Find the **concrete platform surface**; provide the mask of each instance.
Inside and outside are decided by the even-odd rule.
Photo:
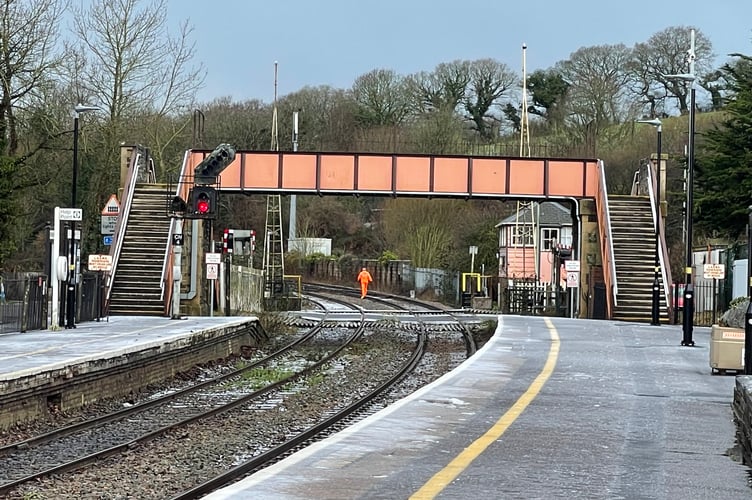
[[[148,316],[113,316],[107,321],[81,323],[74,329],[63,329],[56,331],[43,330],[20,333],[0,334],[0,381],[14,379],[89,361],[117,356],[131,352],[140,351],[189,336],[200,331],[242,324],[256,319],[252,317],[188,317],[184,319],[174,320],[168,318]]]
[[[507,499],[751,499],[750,469],[734,461],[735,429],[731,409],[735,376],[712,376],[709,364],[710,328],[694,328],[695,347],[681,347],[682,326],[653,326],[632,323],[555,318],[500,316],[496,336],[474,356],[455,370],[408,397],[349,428],[247,478],[205,497],[209,499]]]

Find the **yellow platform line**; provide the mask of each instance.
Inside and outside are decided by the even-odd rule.
[[[547,359],[541,371],[523,394],[503,416],[483,435],[466,448],[443,469],[437,473],[422,487],[409,498],[412,500],[418,500],[433,499],[442,491],[494,442],[499,439],[510,426],[537,396],[555,368],[560,348],[560,338],[550,319],[544,318],[550,334],[551,344]]]

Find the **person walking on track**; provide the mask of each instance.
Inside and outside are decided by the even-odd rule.
[[[365,298],[367,294],[368,284],[373,281],[372,276],[364,266],[358,275],[357,280],[360,284],[361,288],[361,299]]]

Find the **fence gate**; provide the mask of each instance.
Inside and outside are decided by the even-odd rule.
[[[506,297],[504,303],[503,313],[527,315],[536,314],[540,314],[544,309],[546,305],[546,292],[545,285],[536,281],[528,280],[510,280],[506,288],[502,292]]]

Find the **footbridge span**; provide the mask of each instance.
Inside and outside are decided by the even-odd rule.
[[[301,194],[475,199],[556,200],[573,202],[581,219],[576,229],[580,235],[586,234],[590,248],[586,260],[579,243],[573,250],[581,265],[595,269],[606,290],[606,317],[612,318],[619,299],[619,287],[603,162],[597,159],[545,158],[399,154],[253,151],[237,151],[234,159],[221,173],[216,189],[225,193],[261,194]],[[208,150],[188,150],[185,155],[178,186],[173,194],[187,200],[194,168],[212,151]],[[167,241],[165,253],[162,292],[165,303],[165,314],[169,314],[172,283],[171,269],[174,220]],[[652,252],[644,256],[652,273]],[[664,283],[670,283],[663,265]],[[116,240],[124,237],[119,230],[115,236]],[[662,245],[663,262],[668,262]],[[589,269],[582,269],[581,276],[586,276]],[[652,221],[658,219],[653,208]],[[649,301],[645,310],[649,316]],[[124,198],[130,190],[124,189]],[[127,199],[121,205],[128,206]]]

